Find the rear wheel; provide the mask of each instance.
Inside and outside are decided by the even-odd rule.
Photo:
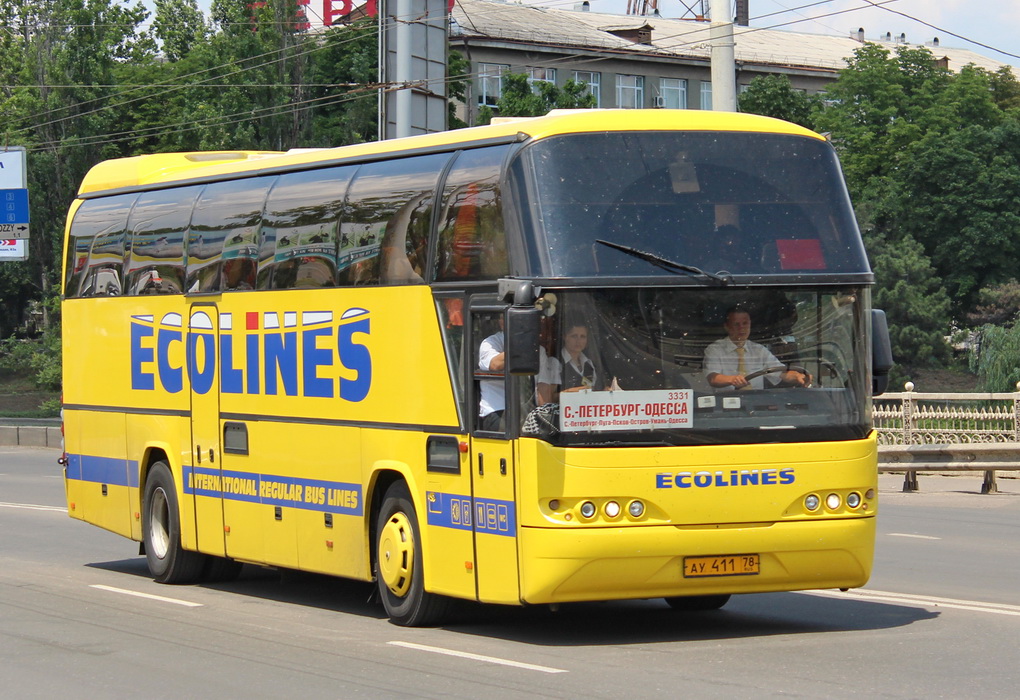
[[[171,584],[190,583],[200,580],[206,561],[205,555],[183,549],[180,540],[180,514],[174,482],[168,465],[163,461],[157,461],[150,469],[145,488],[143,504],[143,534],[148,568],[156,582]]]
[[[415,509],[406,485],[401,481],[393,483],[386,492],[377,521],[375,571],[378,588],[386,613],[394,624],[405,626],[425,626],[438,624],[447,611],[449,599],[424,591],[421,544]]]
[[[683,597],[668,597],[663,600],[674,609],[684,611],[707,611],[720,609],[727,603],[731,596],[728,594],[722,594],[718,595],[693,596]]]

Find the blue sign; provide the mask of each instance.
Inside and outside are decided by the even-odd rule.
[[[28,189],[7,189],[5,190],[0,190],[0,224],[29,224],[29,212]]]

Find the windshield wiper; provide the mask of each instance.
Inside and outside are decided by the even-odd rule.
[[[707,272],[696,267],[676,262],[652,253],[614,242],[596,238],[596,243],[618,250],[632,256],[646,261],[660,268],[673,272],[686,272],[690,274],[699,275],[709,278],[722,285],[727,285],[732,281],[729,276],[723,276]]]

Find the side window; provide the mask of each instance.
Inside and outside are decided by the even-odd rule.
[[[337,272],[338,224],[348,186],[358,166],[350,166],[283,174],[270,192],[262,227],[262,248],[259,255],[258,288],[263,289],[311,288],[335,286]]]
[[[258,235],[265,197],[276,178],[266,177],[214,183],[207,186],[196,203],[188,236],[187,251],[187,291],[192,293],[226,291],[237,289],[253,289],[256,281],[255,277],[259,247]]]
[[[85,201],[77,211],[71,225],[67,248],[66,277],[64,292],[66,297],[107,296],[119,296],[123,290],[122,278],[125,253],[125,238],[128,215],[137,196],[132,194]]]
[[[444,184],[437,248],[436,277],[437,281],[464,281],[494,279],[508,274],[509,268],[499,186],[501,165],[508,147],[502,146],[460,152]]]
[[[501,312],[485,312],[473,314],[472,338],[477,347],[471,348],[471,361],[474,367],[473,376],[476,388],[477,404],[477,426],[479,430],[491,432],[504,432],[506,425],[504,415],[506,407],[506,400],[504,366],[504,353],[505,339]]]
[[[465,363],[471,363],[471,357],[465,354],[464,341],[464,331],[465,301],[463,296],[444,294],[436,297],[437,311],[443,336],[448,367],[457,404],[460,411],[462,425],[464,421],[465,394],[463,384],[464,371]]]
[[[363,164],[354,179],[348,200],[348,212],[342,220],[339,263],[341,284],[352,285],[379,284],[421,284],[423,279],[434,192],[439,174],[450,156],[439,154]]]
[[[125,288],[128,295],[153,294],[181,294],[185,287],[184,239],[190,222],[193,206],[202,189],[201,187],[184,187],[140,194],[129,218],[128,227],[132,239],[125,270]]]

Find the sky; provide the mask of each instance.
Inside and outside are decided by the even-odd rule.
[[[1013,2],[1001,0],[982,5],[979,0],[749,0],[751,26],[832,35],[850,35],[863,26],[866,38],[875,40],[889,32],[896,36],[904,33],[909,43],[927,43],[937,36],[941,45],[969,49],[998,61],[1020,67],[1020,12]],[[690,14],[687,8],[699,9],[703,4],[706,12],[712,0],[658,0],[660,14],[671,19]],[[590,0],[591,11],[625,14],[628,0]],[[564,9],[573,8],[581,0],[519,0],[526,4]],[[308,14],[321,15],[324,0],[311,0]],[[207,12],[211,0],[198,0],[200,8]],[[146,0],[146,5],[152,8],[153,0]]]

